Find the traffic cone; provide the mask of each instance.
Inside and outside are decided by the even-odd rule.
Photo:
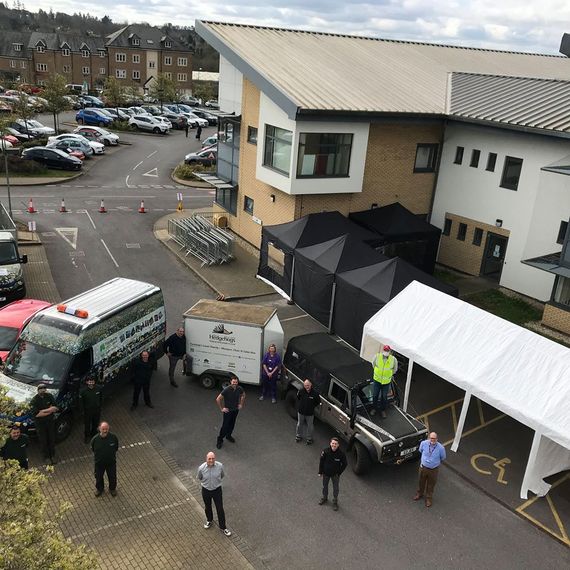
[[[139,209],[138,210],[139,213],[146,213],[146,212],[144,204],[144,200],[141,200]]]
[[[63,197],[61,200],[61,205],[59,211],[62,213],[67,213],[68,211],[66,208],[65,204],[65,200]]]
[[[33,199],[30,197],[28,204],[28,208],[27,210],[29,214],[37,213],[37,211],[34,207],[33,203]]]
[[[107,209],[105,208],[104,201],[105,200],[101,199],[100,207],[99,209],[99,213],[107,213]]]

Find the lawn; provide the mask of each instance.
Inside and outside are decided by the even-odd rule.
[[[450,271],[440,268],[435,268],[433,276],[439,280],[446,283],[453,284],[465,277],[455,272]]]
[[[542,311],[538,309],[521,299],[513,298],[504,294],[497,290],[488,290],[467,296],[463,300],[470,303],[495,315],[505,319],[518,325],[522,325],[527,322],[532,321],[539,321],[542,317]]]

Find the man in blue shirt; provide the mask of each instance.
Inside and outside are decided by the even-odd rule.
[[[446,458],[446,452],[444,446],[438,442],[436,432],[430,432],[428,440],[422,441],[419,447],[419,451],[421,455],[419,479],[419,487],[414,498],[415,502],[425,496],[425,503],[426,507],[431,507],[434,489],[437,482],[439,467]]]

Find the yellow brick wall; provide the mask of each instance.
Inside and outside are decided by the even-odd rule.
[[[452,219],[452,228],[449,236],[442,235],[441,238],[438,259],[439,263],[471,275],[479,276],[488,232],[490,232],[508,237],[510,233],[508,230],[450,213],[446,213],[446,218]],[[465,223],[467,226],[465,241],[457,240],[457,235],[460,223]],[[474,233],[476,228],[481,228],[483,232],[481,243],[479,246],[473,244]]]
[[[553,329],[560,331],[570,336],[570,311],[568,311],[547,303],[545,307],[542,319],[542,324]]]

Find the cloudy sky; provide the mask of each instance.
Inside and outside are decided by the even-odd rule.
[[[342,33],[388,38],[435,42],[493,48],[550,53],[557,53],[562,33],[570,31],[570,2],[566,0],[451,0],[374,0],[365,1],[349,0],[228,0],[219,1],[201,0],[98,0],[89,5],[89,13],[100,17],[107,15],[115,22],[133,23],[143,21],[155,24],[171,23],[192,26],[196,19],[201,19]],[[72,13],[86,10],[74,0],[36,0],[32,2],[23,0],[28,10],[44,9]]]

